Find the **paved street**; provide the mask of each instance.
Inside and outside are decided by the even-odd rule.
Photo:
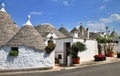
[[[42,73],[39,72],[35,73],[31,73],[21,74],[23,73],[19,74],[15,74],[5,75],[0,75],[1,76],[120,76],[120,62],[116,62],[118,63],[113,63],[101,65],[93,66],[86,67],[80,68],[69,70],[64,70],[53,72],[48,72],[44,73],[46,72]]]

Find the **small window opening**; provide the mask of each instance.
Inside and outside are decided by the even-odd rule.
[[[19,53],[18,48],[19,47],[11,47],[11,51],[10,49],[9,54],[11,56],[18,56],[18,51]]]
[[[11,51],[17,51],[18,53],[18,47],[11,47]]]
[[[84,39],[84,43],[86,43],[86,39]]]
[[[59,54],[58,57],[58,59],[62,59],[62,55]]]

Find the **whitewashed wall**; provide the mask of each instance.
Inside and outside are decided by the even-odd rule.
[[[57,58],[59,53],[60,54],[62,55],[62,59],[58,61],[60,61],[60,64],[64,64],[64,49],[65,51],[64,47],[64,43],[69,42],[71,43],[71,45],[76,42],[78,41],[83,43],[86,44],[87,50],[82,52],[80,52],[78,56],[80,57],[80,61],[82,62],[83,61],[92,60],[94,55],[97,54],[98,54],[98,52],[97,41],[93,40],[86,40],[86,42],[84,42],[84,39],[72,38],[68,38],[64,39],[58,39],[56,42],[55,56]]]
[[[80,51],[78,55],[80,58],[81,63],[83,61],[92,60],[94,55],[97,54],[98,54],[98,50],[97,41],[93,40],[86,40],[86,41],[85,43],[83,39],[75,39],[72,41],[76,42],[79,41],[85,44],[87,48],[86,51],[81,52]]]
[[[47,54],[43,51],[34,50],[31,48],[23,46],[19,46],[19,55],[17,57],[9,56],[8,54],[10,50],[10,47],[4,47],[0,49],[0,69],[23,69],[27,68],[25,69],[30,68],[47,68],[47,67],[49,68],[54,66],[54,52],[50,53],[52,54]]]
[[[70,42],[72,46],[73,41],[73,38],[66,38],[64,39],[57,39],[56,42],[55,55],[56,58],[58,58],[58,55],[62,55],[62,59],[59,59],[61,65],[62,64],[64,63],[64,52],[65,48],[64,47],[64,43],[69,42]]]
[[[49,42],[51,35],[53,38],[53,42],[56,43],[57,36],[56,35],[54,32],[50,32],[46,37],[46,42],[45,40],[46,47],[48,44],[48,40]]]
[[[119,38],[118,47],[118,52],[120,52],[120,40]]]

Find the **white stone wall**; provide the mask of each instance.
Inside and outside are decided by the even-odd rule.
[[[56,42],[55,55],[56,58],[58,58],[58,55],[62,55],[62,59],[59,59],[60,64],[63,64],[64,62],[64,52],[65,48],[64,47],[64,43],[69,42],[70,42],[72,46],[73,41],[73,38],[67,38],[65,39],[57,39]]]
[[[120,52],[120,38],[117,46],[118,48],[118,52]]]
[[[76,42],[78,41],[83,43],[86,44],[87,50],[79,53],[80,61],[82,62],[83,61],[92,60],[94,55],[97,54],[98,54],[98,52],[97,41],[93,40],[86,40],[84,43],[84,39],[72,38],[68,38],[64,39],[58,39],[56,42],[55,56],[57,58],[59,53],[60,54],[62,55],[62,59],[58,60],[60,61],[60,64],[64,64],[64,57],[65,59],[64,54],[65,48],[64,47],[64,43],[69,42],[71,43],[71,45]]]
[[[10,50],[10,47],[4,47],[0,49],[0,69],[20,69],[35,68],[46,68],[53,67],[54,65],[54,52],[53,52],[50,54],[46,54],[45,51],[34,50],[34,49],[28,47],[22,46],[18,46],[19,48],[19,55],[17,57],[9,56],[8,54]]]
[[[83,39],[74,39],[74,43],[75,42],[79,41],[85,44],[87,48],[85,51],[81,52],[80,51],[78,55],[80,58],[81,63],[83,61],[91,60],[95,58],[92,57],[96,54],[98,54],[98,52],[97,41],[93,40],[86,40],[86,41],[85,43]]]
[[[119,46],[120,47],[118,42],[118,44],[116,43],[99,43],[100,48],[101,47],[99,51],[99,53],[105,54],[105,50],[107,53],[107,51],[111,51],[110,50],[108,50],[106,49],[111,47],[111,50],[112,51],[116,54],[116,52],[120,51],[119,50]]]
[[[46,37],[46,42],[45,40],[46,47],[48,45],[48,41],[49,41],[51,36],[54,38],[52,39],[55,44],[56,42],[57,37],[56,34],[54,32],[50,32]]]

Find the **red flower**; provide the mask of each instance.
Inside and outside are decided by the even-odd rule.
[[[102,61],[106,60],[106,56],[102,54],[99,54],[94,56],[95,61]]]
[[[94,58],[102,58],[106,57],[106,56],[102,54],[97,54],[99,55],[95,55]]]

